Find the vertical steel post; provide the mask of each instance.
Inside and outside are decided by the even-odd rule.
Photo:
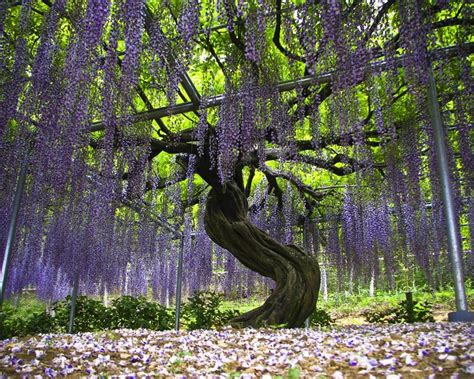
[[[184,239],[184,233],[180,237],[180,246],[178,256],[177,278],[176,287],[176,298],[175,321],[175,330],[179,332],[180,324],[181,299],[182,293],[182,287],[183,265],[183,261]]]
[[[303,250],[311,254],[314,254],[314,250],[311,245],[310,240],[311,235],[310,224],[309,218],[305,218],[303,226]],[[312,315],[311,313],[305,320],[304,324],[306,328],[310,328]],[[314,308],[313,310],[312,314],[314,311]]]
[[[405,293],[406,299],[406,304],[407,318],[407,322],[409,323],[413,323],[414,321],[414,309],[413,296],[412,292],[407,292]]]
[[[71,303],[70,316],[68,324],[68,333],[73,333],[74,326],[74,322],[76,310],[76,305],[78,292],[79,282],[79,271],[76,271],[75,275],[74,273],[73,286],[71,298]]]
[[[444,131],[437,96],[436,85],[432,70],[430,68],[428,80],[428,105],[432,123],[434,136],[436,159],[437,157],[439,175],[441,183],[442,198],[447,227],[448,246],[453,272],[456,303],[456,308],[457,312],[452,312],[447,315],[450,321],[474,321],[474,313],[468,311],[465,289],[462,262],[462,253],[461,242],[459,239],[458,226],[456,218],[452,188],[449,173],[448,159],[447,157]]]
[[[22,162],[15,192],[12,214],[9,227],[6,244],[4,252],[2,267],[0,274],[0,310],[2,306],[4,299],[6,285],[11,257],[11,254],[15,238],[18,216],[21,205],[21,201],[24,190],[29,157],[28,158],[29,153],[26,152]]]

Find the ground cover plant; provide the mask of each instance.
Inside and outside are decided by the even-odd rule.
[[[190,330],[197,329],[209,329],[217,327],[221,327],[229,323],[229,321],[238,315],[239,311],[232,309],[228,309],[222,310],[220,306],[222,302],[222,296],[213,292],[196,292],[183,307],[183,318],[185,327]]]
[[[193,377],[203,375],[215,377],[291,377],[339,378],[348,377],[427,377],[431,375],[442,377],[470,377],[474,372],[474,353],[472,325],[463,323],[417,323],[382,326],[372,324],[332,329],[328,331],[309,329],[246,329],[238,330],[227,328],[212,331],[199,330],[186,332],[135,330],[124,329],[111,332],[83,333],[73,335],[49,334],[25,338],[0,341],[0,375],[42,375],[50,377],[69,375],[85,375],[174,376]]]

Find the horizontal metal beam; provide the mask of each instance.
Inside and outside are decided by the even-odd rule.
[[[198,103],[188,102],[169,107],[162,107],[149,111],[145,111],[132,116],[132,123],[136,123],[163,117],[197,111],[201,107],[208,108],[218,106],[221,104],[226,95],[221,94],[203,100]],[[308,76],[301,78],[282,82],[276,85],[276,89],[280,92],[284,92],[293,90],[298,87],[306,87],[330,82],[337,72],[332,71],[330,72]],[[407,56],[406,55],[390,60],[377,61],[370,64],[370,69],[382,71],[394,67],[401,67]],[[448,48],[437,49],[431,52],[432,59],[437,59],[453,57],[459,54],[459,46],[446,47]],[[91,124],[91,131],[96,131],[103,130],[104,126],[103,122],[96,122]],[[468,43],[461,46],[471,54],[474,52],[474,43]]]

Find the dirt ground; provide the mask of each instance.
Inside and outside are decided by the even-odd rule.
[[[336,327],[326,331],[314,329],[234,329],[185,331],[178,333],[173,331],[157,332],[146,330],[120,330],[95,333],[43,335],[27,338],[0,341],[0,376],[28,376],[39,375],[49,377],[65,376],[72,377],[94,376],[151,377],[273,378],[280,377],[333,378],[386,377],[392,379],[400,378],[443,377],[474,377],[474,324],[460,323],[416,323],[389,325],[366,324],[354,326]]]

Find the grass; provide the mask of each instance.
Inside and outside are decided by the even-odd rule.
[[[44,310],[46,305],[45,303],[39,300],[32,294],[28,293],[18,297],[15,301],[11,299],[5,302],[4,307],[16,308],[18,315],[22,317],[26,317],[33,312],[40,312]]]
[[[224,310],[228,310],[237,309],[240,313],[244,313],[251,310],[256,308],[263,304],[264,300],[266,299],[250,298],[246,298],[248,299],[240,300],[224,300],[221,305],[221,309]]]

